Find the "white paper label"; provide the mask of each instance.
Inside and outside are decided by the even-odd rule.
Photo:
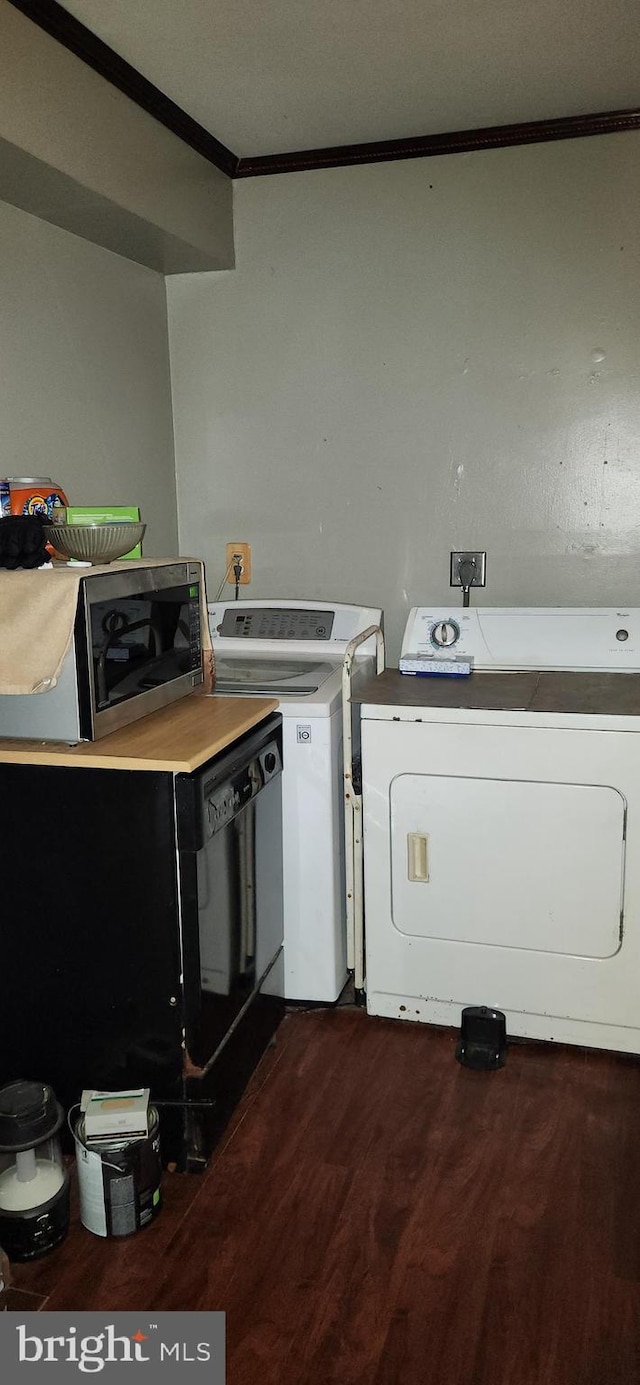
[[[102,1161],[99,1155],[87,1149],[76,1140],[76,1148],[81,1220],[86,1229],[99,1236],[107,1237],[107,1224]]]

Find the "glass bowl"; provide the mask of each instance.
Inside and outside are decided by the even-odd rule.
[[[143,523],[129,522],[115,522],[113,523],[80,525],[59,523],[43,526],[46,538],[56,551],[64,556],[97,565],[108,563],[126,554],[140,542],[147,526]]]

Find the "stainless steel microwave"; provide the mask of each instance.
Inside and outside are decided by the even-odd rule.
[[[0,696],[0,736],[74,742],[98,739],[190,693],[203,679],[201,569],[198,564],[178,560],[174,563],[83,576],[80,582],[73,638],[54,689],[39,693]]]

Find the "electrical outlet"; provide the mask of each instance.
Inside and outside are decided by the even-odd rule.
[[[486,583],[486,551],[475,551],[455,552],[450,553],[450,586],[463,586],[460,576],[460,566],[466,562],[475,562],[475,568],[469,585],[485,587]]]
[[[251,545],[243,542],[228,542],[226,546],[226,562],[227,580],[230,584],[235,585],[236,579],[234,571],[234,565],[237,561],[241,564],[242,571],[239,580],[240,585],[249,584],[251,580]]]

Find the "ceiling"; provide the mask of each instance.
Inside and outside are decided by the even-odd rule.
[[[423,0],[99,0],[97,0],[64,0],[64,7],[240,158],[330,146],[404,138],[482,127],[624,109],[640,105],[640,25],[637,0]]]

